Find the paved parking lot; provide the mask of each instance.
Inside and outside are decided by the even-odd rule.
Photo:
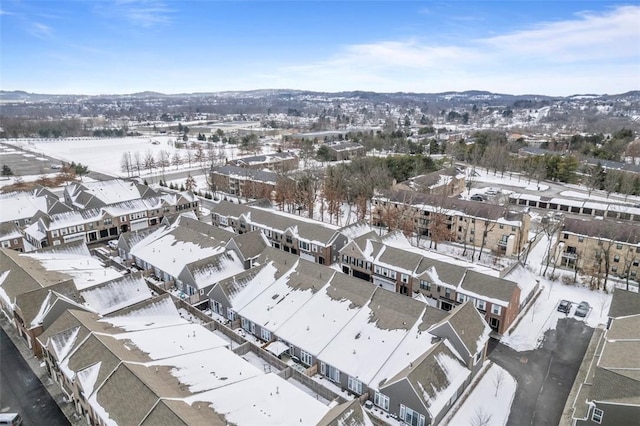
[[[55,164],[61,164],[61,162],[45,156],[41,154],[26,152],[12,146],[5,144],[0,144],[0,166],[5,165],[9,166],[15,176],[23,176],[38,175],[48,173],[55,173],[59,171],[50,167]]]
[[[541,347],[535,350],[518,352],[492,339],[489,344],[489,359],[504,368],[517,380],[518,386],[507,425],[514,426],[550,425],[559,423],[565,403],[594,330],[581,321],[570,317],[559,319],[555,330],[548,330],[545,334]]]

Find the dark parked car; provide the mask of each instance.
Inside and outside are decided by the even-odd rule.
[[[480,201],[480,202],[484,201],[484,199],[481,195],[477,194],[470,196],[470,200],[476,201]]]
[[[586,317],[590,309],[590,305],[585,301],[582,301],[578,306],[575,312],[575,316],[582,317]]]
[[[572,303],[570,301],[566,300],[561,300],[557,308],[557,311],[562,312],[568,314],[571,308]]]

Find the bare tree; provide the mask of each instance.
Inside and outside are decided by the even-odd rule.
[[[182,163],[182,158],[179,151],[175,150],[172,157],[172,164],[176,167],[176,171]]]
[[[158,152],[158,156],[157,163],[158,165],[161,169],[163,178],[164,178],[165,170],[170,164],[170,153],[166,150],[162,150]]]
[[[156,166],[155,157],[154,159],[153,153],[149,150],[145,153],[144,162],[144,167],[151,173]]]
[[[548,216],[542,219],[541,226],[542,230],[547,238],[546,259],[545,268],[543,274],[545,277],[552,258],[554,256],[552,255],[553,241],[554,237],[562,227],[562,221],[557,219],[553,217]]]
[[[137,171],[137,175],[140,176],[140,172],[142,167],[143,167],[143,164],[139,150],[134,153],[133,161],[132,163],[135,168]]]
[[[187,149],[186,151],[186,155],[185,155],[187,163],[188,163],[188,167],[191,168],[191,166],[194,160],[194,154],[192,150],[191,149]]]
[[[125,151],[122,155],[121,162],[121,171],[126,172],[128,178],[131,174],[132,166],[130,160],[130,153],[126,152]]]
[[[470,420],[470,426],[489,426],[491,421],[492,415],[488,413],[485,413],[483,407],[478,407],[475,411],[473,416]]]

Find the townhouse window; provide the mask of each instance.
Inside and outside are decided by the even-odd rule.
[[[299,241],[299,248],[302,250],[309,251],[310,247],[310,244],[306,242],[302,241]]]
[[[636,267],[640,265],[640,261],[638,259],[634,259],[632,265]]]
[[[504,224],[499,224],[499,229],[504,229]]]
[[[342,261],[343,263],[347,263],[348,265],[349,261],[349,257],[345,255],[342,255]]]
[[[618,269],[618,267],[617,266],[613,266],[611,269],[613,273],[617,273]]]
[[[316,244],[312,244],[311,247],[311,251],[313,252],[317,252],[318,250],[318,246]]]
[[[326,376],[331,380],[338,383],[340,382],[340,371],[334,367],[330,365],[324,364],[326,363],[321,363],[321,374],[322,374]]]
[[[447,288],[446,290],[445,288],[445,298],[450,299],[451,297],[451,290]]]
[[[470,232],[471,235],[474,235],[475,234],[475,230],[473,229],[471,229]]]
[[[286,242],[288,243],[292,243],[292,237],[288,235],[286,237]]]
[[[635,270],[634,270],[630,272],[630,274],[633,278],[634,277],[637,275],[637,271]]]
[[[482,311],[486,311],[486,302],[483,300],[476,299],[476,306],[478,310]]]
[[[78,225],[77,228],[78,231],[84,231],[84,225]]]
[[[245,318],[242,318],[241,321],[241,326],[245,331],[250,332],[251,328],[251,322]]]
[[[359,395],[362,394],[362,382],[350,376],[348,378],[348,389]]]
[[[214,312],[221,315],[223,314],[223,310],[222,306],[219,301],[214,300],[213,303],[213,312]]]
[[[227,319],[231,321],[234,321],[236,318],[236,314],[233,310],[229,309],[227,309]]]
[[[511,227],[512,232],[515,232],[516,231],[516,227],[514,226]]]
[[[311,366],[313,362],[313,356],[309,353],[308,353],[303,350],[301,350],[300,353],[300,359],[302,363],[308,366]]]
[[[74,233],[76,232],[76,228],[75,226],[71,226],[70,228],[69,226],[69,233]]]
[[[460,303],[464,303],[466,300],[466,296],[463,294],[458,293],[457,296],[457,301]]]
[[[390,401],[389,397],[381,393],[376,391],[374,395],[374,404],[388,412],[389,408]]]
[[[584,240],[584,236],[579,236],[578,239],[579,242],[583,242]]]
[[[424,280],[420,280],[420,288],[429,291],[431,291],[431,283],[428,281]]]
[[[379,266],[375,265],[374,267],[374,271],[375,273],[380,275],[382,274],[381,269]]]
[[[112,224],[112,220],[111,218],[107,218],[103,220],[103,224],[106,225],[110,225]]]
[[[564,239],[568,239],[569,238],[569,234],[568,233],[564,233],[563,237]]]
[[[406,284],[407,282],[408,284],[409,278],[407,274],[401,274],[401,282]]]
[[[639,246],[637,247],[636,248],[636,253],[640,253],[640,246]]]
[[[64,228],[60,230],[60,234],[63,235],[67,235],[68,232],[66,231],[68,231],[67,228]]]
[[[399,416],[401,420],[410,425],[419,426],[425,426],[425,416],[421,414],[402,404],[400,406],[400,411]]]
[[[616,246],[617,249],[620,250],[622,249],[623,245],[622,243],[617,243]]]
[[[604,411],[598,408],[594,408],[591,420],[599,424],[602,422]]]
[[[620,261],[620,257],[619,255],[615,255],[614,258],[614,262],[616,262],[616,263]]]
[[[262,340],[267,341],[267,342],[271,340],[271,332],[268,330],[264,328],[261,328],[261,336]]]
[[[53,230],[52,233],[52,237],[58,237],[59,235],[58,230]]]
[[[437,292],[440,293],[441,291],[441,286],[439,285],[437,285]]]
[[[389,277],[392,279],[396,279],[397,276],[395,271],[389,271]]]
[[[120,218],[120,222],[125,222],[126,220],[126,216],[121,216]],[[134,215],[129,215],[132,216]]]
[[[492,314],[499,315],[501,314],[501,306],[497,305],[498,304],[493,304],[492,307]]]

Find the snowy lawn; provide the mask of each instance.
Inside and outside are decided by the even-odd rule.
[[[571,317],[584,322],[591,327],[596,327],[600,324],[606,324],[612,294],[591,290],[578,284],[574,285],[565,285],[559,280],[554,282],[548,279],[540,278],[542,290],[537,299],[521,317],[515,327],[510,329],[500,341],[518,351],[535,350],[540,344],[544,334],[547,330],[556,328],[558,319],[567,317]],[[582,300],[589,303],[590,309],[586,317],[581,318],[574,315],[577,306]],[[558,305],[561,300],[567,300],[572,303],[570,312],[566,314],[557,310]]]
[[[517,386],[516,380],[505,370],[493,363],[468,396],[464,395],[460,400],[459,405],[452,408],[453,416],[447,417],[443,420],[443,424],[448,425],[506,425]]]

